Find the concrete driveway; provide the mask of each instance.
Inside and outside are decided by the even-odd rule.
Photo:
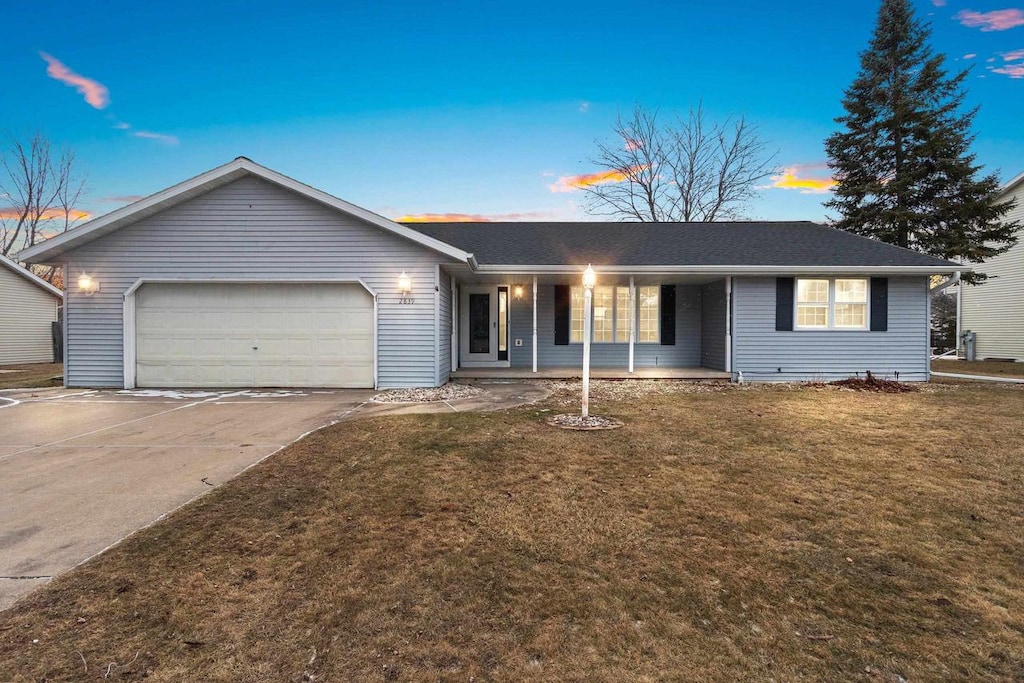
[[[0,610],[10,606],[18,597],[87,559],[293,441],[309,431],[346,417],[374,395],[372,391],[257,391],[211,392],[134,391],[128,392],[50,389],[0,394]]]

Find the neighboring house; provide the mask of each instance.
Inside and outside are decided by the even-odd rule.
[[[988,260],[978,268],[991,278],[977,286],[962,286],[961,315],[961,329],[975,333],[975,359],[1011,359],[1024,362],[1024,231],[1019,231],[1017,244],[1007,251]],[[1007,215],[1007,220],[1018,220],[1024,226],[1024,172],[1002,187],[998,200],[1015,198],[1017,206]]]
[[[582,357],[583,297],[579,278],[589,262],[597,272],[592,353],[594,368],[663,372],[691,368],[695,376],[773,380],[837,379],[868,371],[915,382],[929,379],[928,276],[953,271],[954,264],[808,222],[695,224],[524,223],[401,225],[241,158],[22,251],[27,262],[62,264],[69,292],[66,304],[66,381],[69,386],[126,387],[234,387],[257,386],[414,387],[442,385],[457,368],[529,375],[538,370],[579,369]]]
[[[5,256],[0,255],[0,365],[54,362],[54,353],[52,325],[58,318],[58,311],[63,299],[61,291]]]

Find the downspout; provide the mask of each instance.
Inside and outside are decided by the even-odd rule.
[[[937,285],[929,290],[929,303],[930,305],[931,294],[935,294],[952,286],[957,284],[956,329],[955,347],[959,356],[962,330],[962,298],[963,288],[961,278],[961,271],[955,271],[952,277]],[[928,324],[930,329],[931,325],[930,314]]]

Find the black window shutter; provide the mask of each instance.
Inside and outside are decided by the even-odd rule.
[[[775,327],[776,331],[792,331],[794,328],[794,318],[795,278],[776,278],[776,320]]]
[[[660,327],[661,345],[675,345],[676,341],[676,290],[675,285],[662,285],[661,290],[660,313]]]
[[[571,287],[566,285],[554,285],[554,345],[568,345],[570,337],[571,295]]]
[[[888,278],[871,278],[870,285],[870,331],[887,331],[888,315]]]

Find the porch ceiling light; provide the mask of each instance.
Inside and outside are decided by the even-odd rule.
[[[100,290],[100,283],[87,274],[82,274],[78,279],[78,287],[80,292],[88,296],[92,295]]]
[[[596,284],[596,274],[591,265],[588,264],[588,266],[583,274],[583,278],[582,282],[584,287],[588,289],[592,289]]]
[[[400,293],[405,294],[409,294],[412,289],[412,285],[411,280],[404,270],[403,270],[398,280],[398,288]]]

